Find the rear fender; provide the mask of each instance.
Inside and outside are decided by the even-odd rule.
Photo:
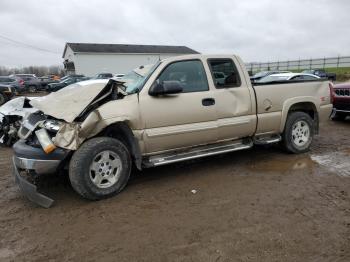
[[[317,127],[318,125],[318,110],[320,106],[320,103],[315,97],[309,96],[305,97],[299,97],[291,98],[286,100],[283,105],[282,112],[280,127],[281,134],[284,130],[288,115],[292,107],[298,104],[302,104],[306,103],[310,104],[315,112],[315,120],[317,120]],[[301,111],[303,111],[301,106]]]

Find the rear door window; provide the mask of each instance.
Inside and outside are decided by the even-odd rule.
[[[214,82],[216,88],[226,88],[237,87],[241,86],[241,81],[237,68],[232,59],[225,59],[227,58],[221,59],[209,59],[208,62]]]

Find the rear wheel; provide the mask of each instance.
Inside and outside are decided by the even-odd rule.
[[[32,85],[28,87],[28,91],[31,93],[37,92],[36,91],[36,87]]]
[[[101,137],[97,138],[94,138],[84,143],[74,154],[70,162],[69,175],[72,186],[75,190],[78,193],[85,198],[92,200],[97,200],[109,197],[118,193],[125,187],[130,177],[131,165],[131,159],[128,150],[123,143],[116,139],[107,137]]]
[[[308,151],[312,142],[314,133],[314,122],[312,118],[307,114],[303,112],[293,112],[289,114],[286,122],[285,129],[283,134],[283,138],[282,142],[284,147],[288,152],[293,153],[302,153]]]

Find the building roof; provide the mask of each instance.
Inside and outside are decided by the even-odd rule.
[[[68,45],[74,52],[79,53],[83,52],[86,53],[135,53],[164,54],[198,54],[198,52],[185,46],[175,46],[153,45],[138,45],[116,44],[107,44],[85,43],[66,43],[63,54],[63,58],[64,56]]]

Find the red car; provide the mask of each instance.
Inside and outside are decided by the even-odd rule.
[[[333,119],[342,120],[343,120],[348,116],[350,116],[350,81],[349,83],[345,83],[339,84],[334,85],[332,89],[333,89],[332,95],[333,97]]]

